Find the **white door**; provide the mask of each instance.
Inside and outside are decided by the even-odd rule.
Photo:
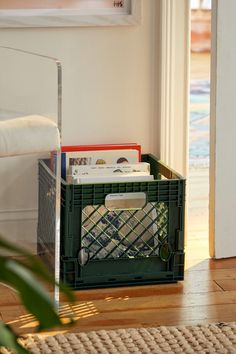
[[[236,192],[235,188],[236,180],[236,89],[235,85],[236,79],[236,48],[235,43],[236,23],[235,19],[236,7],[236,0],[227,0],[227,5],[225,0],[213,0],[212,7],[212,65],[211,80],[212,84],[211,93],[211,119],[210,123],[211,129],[210,142],[210,252],[212,257],[218,258],[231,257],[236,256]]]

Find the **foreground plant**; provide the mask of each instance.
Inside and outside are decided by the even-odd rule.
[[[54,279],[40,260],[25,250],[12,244],[4,239],[0,235],[0,249],[7,250],[13,252],[18,256],[23,257],[16,259],[5,257],[0,254],[0,282],[16,290],[18,293],[22,303],[29,313],[35,316],[38,322],[38,331],[55,327],[63,326],[62,321],[57,312],[52,299],[49,294],[40,283],[39,278],[50,285],[55,285]],[[26,349],[22,347],[18,340],[17,334],[8,325],[1,321],[0,322],[0,347],[7,347],[19,354],[25,354],[29,352]],[[60,291],[64,293],[69,302],[74,301],[73,293],[66,287],[62,284],[58,284]]]

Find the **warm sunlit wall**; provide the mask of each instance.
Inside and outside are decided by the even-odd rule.
[[[158,42],[158,2],[155,0],[143,1],[142,18],[142,25],[126,27],[107,27],[40,29],[1,29],[0,44],[21,48],[57,57],[62,61],[63,69],[63,144],[80,144],[126,142],[137,142],[141,144],[144,152],[159,153],[159,142],[158,119],[153,109],[153,103],[157,98],[155,90],[158,59],[155,55]],[[0,231],[12,240],[34,242],[35,238],[37,199],[37,166],[35,157],[31,158],[23,158],[0,160]],[[45,88],[43,94],[49,106],[52,93]],[[31,97],[31,104],[36,107],[37,97]],[[52,75],[50,70],[45,75]],[[24,79],[19,85],[24,85]]]

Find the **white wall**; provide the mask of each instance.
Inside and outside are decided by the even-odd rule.
[[[236,4],[235,0],[227,0],[227,5],[224,0],[213,1],[213,24],[212,75],[211,132],[210,200],[210,247],[211,255],[220,258],[236,256],[236,193],[235,189],[236,175],[236,161],[235,157],[236,145],[236,96],[235,92],[236,72],[235,66],[236,60],[236,51],[235,42],[236,24],[235,20],[236,8]]]
[[[59,58],[62,62],[63,68],[63,127],[62,136],[63,144],[81,144],[123,142],[137,142],[141,144],[144,152],[159,154],[159,124],[157,115],[159,94],[157,89],[158,83],[158,55],[159,1],[153,0],[143,1],[142,18],[142,24],[137,26],[121,27],[60,28],[56,29],[0,29],[0,44],[29,50]],[[12,240],[32,242],[36,240],[35,227],[36,223],[37,195],[37,180],[36,173],[37,169],[35,157],[0,159],[0,232]],[[45,98],[45,106],[41,110],[51,112],[52,85],[39,84],[42,74],[41,70],[34,71],[31,66],[29,71],[34,73],[36,80],[31,74],[27,84],[35,83],[34,93],[30,98],[30,108],[40,109],[34,96],[42,94]],[[27,85],[23,77],[16,85],[16,89],[20,91]],[[54,75],[52,70],[46,69],[45,74],[46,79]],[[13,109],[18,108],[18,103],[22,100],[21,96],[15,99]],[[5,88],[0,86],[1,95]],[[8,108],[13,100],[7,103]]]

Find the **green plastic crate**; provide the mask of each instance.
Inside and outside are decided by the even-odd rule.
[[[75,289],[140,284],[175,282],[184,278],[184,218],[185,196],[185,180],[180,176],[151,155],[143,155],[142,160],[151,164],[151,172],[155,177],[155,181],[145,182],[111,183],[78,185],[71,185],[62,180],[61,190],[61,278],[68,285]],[[49,168],[49,160],[39,160],[39,207],[38,238],[39,252],[45,256],[45,260],[49,264],[53,249],[54,225],[54,218],[55,176]],[[141,210],[108,210],[105,200],[109,194],[144,193],[146,200],[146,204]]]

